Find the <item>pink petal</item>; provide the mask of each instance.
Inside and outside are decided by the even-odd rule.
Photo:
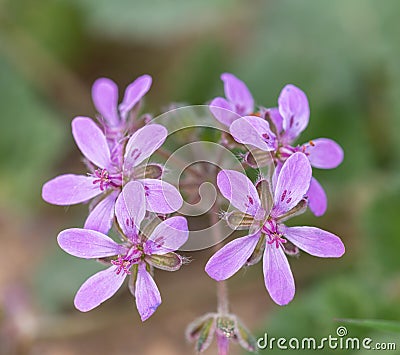
[[[127,274],[122,271],[119,275],[115,274],[118,267],[114,265],[104,270],[97,273],[91,277],[81,286],[76,295],[74,300],[74,304],[77,309],[83,312],[86,312],[91,310],[110,298],[116,293],[123,283]]]
[[[217,177],[217,184],[222,195],[229,200],[234,207],[245,213],[255,216],[262,212],[261,202],[255,187],[247,176],[239,172],[232,170],[221,170]]]
[[[147,272],[146,268],[146,264],[140,263],[138,267],[138,271],[135,289],[136,305],[142,321],[147,320],[156,310],[161,303],[161,296],[156,284],[151,275]]]
[[[142,183],[145,189],[146,197],[146,209],[152,212],[166,214],[174,212],[178,210],[182,207],[183,201],[182,197],[177,189],[172,185],[164,181],[156,179],[144,179],[138,180]]]
[[[118,88],[116,84],[111,80],[107,78],[98,78],[94,83],[92,87],[92,98],[95,106],[97,110],[102,116],[110,126],[115,126],[119,124],[119,119],[117,107],[118,105]]]
[[[313,214],[318,217],[323,215],[326,212],[327,208],[327,197],[325,192],[323,188],[315,178],[313,177],[311,180],[309,189],[307,193],[308,199],[308,205]]]
[[[114,215],[114,209],[116,200],[119,193],[118,191],[114,191],[102,200],[93,208],[85,222],[84,228],[93,230],[101,232],[106,234],[111,229],[113,221]]]
[[[264,252],[263,265],[264,279],[266,288],[274,302],[282,306],[288,304],[293,299],[295,292],[295,285],[293,276],[286,256],[281,246],[276,249],[275,244],[267,245]]]
[[[140,182],[132,181],[125,185],[118,197],[115,207],[115,212],[118,223],[124,234],[133,241],[136,239],[140,225],[145,215],[145,193],[144,188]]]
[[[94,178],[92,177],[80,175],[66,174],[57,177],[45,183],[42,189],[42,197],[46,202],[57,205],[69,205],[84,202],[100,194],[102,192],[97,185],[93,184]]]
[[[179,216],[168,218],[168,219],[162,222],[155,228],[153,232],[149,238],[150,241],[152,241],[151,245],[154,249],[150,253],[161,255],[170,252],[178,250],[182,245],[186,243],[189,234],[187,222],[186,218]]]
[[[308,100],[304,92],[295,86],[289,84],[283,88],[278,99],[279,111],[283,119],[283,128],[285,131],[285,135],[288,140],[292,141],[298,137],[298,135],[308,126],[310,112],[309,107]]]
[[[126,117],[128,113],[143,97],[149,90],[151,86],[152,82],[151,76],[147,75],[142,75],[134,81],[126,88],[123,100],[119,107],[120,112],[122,117]]]
[[[284,213],[285,213],[297,205],[300,200],[305,196],[309,188],[312,172],[310,164],[307,158],[303,153],[297,152],[290,156],[283,165],[278,177],[274,195],[274,206],[272,211],[273,217],[278,217]]]
[[[90,118],[84,117],[76,117],[72,122],[72,132],[76,143],[84,156],[95,165],[100,168],[107,168],[110,164],[110,153],[105,135],[103,133],[99,127]]]
[[[246,262],[252,254],[257,244],[261,234],[258,231],[257,233],[236,239],[226,245],[215,253],[209,260],[206,265],[205,270],[210,277],[218,281],[225,280],[229,278],[237,272]]]
[[[238,142],[244,144],[248,144],[260,149],[264,151],[272,151],[276,149],[276,136],[272,132],[267,121],[263,119],[256,116],[245,116],[234,121],[230,127],[230,132],[234,139]]]
[[[282,232],[286,238],[298,247],[311,255],[319,257],[340,257],[345,253],[345,248],[340,238],[333,234],[315,227],[301,226],[303,227],[285,227]]]
[[[141,128],[134,133],[129,140],[126,147],[124,159],[124,169],[129,172],[132,168],[136,166],[149,157],[163,144],[168,134],[168,132],[166,128],[158,124],[150,124]]]
[[[330,139],[324,138],[320,138],[318,139],[312,140],[310,144],[307,144],[306,152],[309,153],[309,160],[312,166],[318,168],[327,169],[331,169],[336,167],[342,163],[344,155],[343,149],[334,141]]]
[[[279,109],[277,108],[269,108],[267,111],[270,118],[275,127],[278,134],[282,132],[283,128],[283,118],[279,112]]]
[[[221,97],[216,97],[218,98],[213,99],[210,104],[209,106],[210,110],[213,115],[219,122],[228,127],[237,119],[241,116],[234,111],[234,105],[229,102],[225,99]]]
[[[229,73],[225,73],[221,75],[221,79],[224,83],[224,89],[225,95],[229,101],[235,105],[235,109],[234,111],[241,115],[246,115],[252,113],[254,109],[254,101],[252,96],[249,90],[245,84],[234,75]]]
[[[60,232],[57,238],[58,243],[61,248],[68,253],[74,256],[87,259],[92,258],[100,258],[126,253],[126,248],[115,242],[107,236],[99,232],[80,228],[72,228]]]

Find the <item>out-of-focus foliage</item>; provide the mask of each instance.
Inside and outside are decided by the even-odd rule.
[[[246,1],[216,0],[118,1],[98,0],[2,0],[0,4],[0,194],[2,204],[18,210],[23,207],[29,211],[27,221],[38,215],[45,220],[50,213],[72,227],[82,225],[83,218],[77,218],[76,208],[48,207],[40,200],[41,184],[57,174],[70,171],[85,173],[73,142],[69,124],[74,115],[95,115],[90,98],[90,86],[97,76],[111,76],[122,88],[137,75],[148,73],[154,77],[153,87],[146,97],[145,107],[157,115],[170,101],[201,105],[216,95],[223,95],[223,86],[218,75],[229,70],[247,83],[259,105],[276,106],[279,92],[286,83],[293,83],[305,91],[310,101],[311,115],[309,127],[300,138],[299,143],[322,136],[334,139],[344,147],[345,162],[335,170],[314,172],[328,193],[329,205],[327,215],[318,219],[308,214],[295,219],[292,224],[313,224],[339,234],[346,245],[346,255],[341,260],[317,261],[307,255],[292,262],[299,292],[291,305],[284,308],[271,305],[271,310],[256,333],[260,336],[266,331],[274,337],[310,336],[321,337],[335,333],[339,318],[376,319],[400,319],[400,289],[400,218],[400,170],[400,60],[400,2],[396,0],[339,0],[331,1],[295,0]],[[61,312],[71,305],[74,292],[97,265],[72,258],[52,248],[44,252],[43,263],[31,271],[36,296],[43,309]],[[348,324],[349,335],[370,337],[377,341],[391,340],[392,335]],[[262,283],[261,266],[246,271],[247,282]],[[43,246],[55,239],[58,228],[45,231]],[[203,137],[208,140],[219,136],[205,131]],[[243,281],[238,277],[231,280],[233,288]],[[261,296],[268,305],[266,290]]]
[[[204,0],[198,1],[176,0],[151,0],[147,1],[133,0],[117,0],[112,2],[105,0],[75,0],[73,1],[86,15],[86,24],[94,33],[119,39],[124,38],[142,41],[162,42],[166,41],[170,42],[178,40],[210,28],[216,28],[218,23],[224,15],[229,14],[238,2],[237,0]]]
[[[0,98],[1,118],[0,141],[0,196],[9,198],[13,206],[22,207],[20,201],[27,203],[37,202],[43,180],[50,171],[50,163],[55,161],[62,153],[60,147],[65,133],[55,118],[59,116],[55,109],[47,104],[33,91],[31,86],[14,69],[10,64],[0,57]]]

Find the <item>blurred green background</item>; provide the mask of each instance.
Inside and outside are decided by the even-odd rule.
[[[70,122],[75,115],[95,116],[89,90],[96,77],[107,76],[116,81],[121,90],[137,76],[146,73],[153,76],[153,87],[146,97],[145,110],[157,114],[172,101],[201,104],[222,93],[221,72],[230,71],[246,82],[260,105],[275,106],[281,87],[290,82],[305,90],[311,105],[310,125],[300,142],[321,136],[335,139],[345,149],[345,162],[335,170],[314,172],[328,192],[329,208],[325,216],[317,219],[310,214],[297,218],[293,223],[316,225],[340,235],[348,248],[341,260],[322,260],[305,255],[291,261],[298,288],[294,301],[284,309],[273,304],[264,288],[260,265],[239,273],[229,282],[232,309],[257,336],[291,337],[335,335],[339,318],[364,318],[400,320],[400,144],[400,2],[396,0],[320,0],[241,1],[237,0],[113,0],[0,0],[0,280],[0,354],[192,354],[192,345],[186,343],[183,334],[186,324],[201,314],[215,309],[214,284],[202,270],[211,250],[191,254],[193,262],[178,273],[158,273],[157,278],[164,302],[154,316],[142,326],[126,289],[89,315],[73,310],[72,300],[77,287],[100,266],[65,255],[56,245],[56,234],[64,228],[82,225],[87,206],[66,208],[47,205],[40,197],[42,183],[60,173],[85,171],[70,132]],[[399,335],[347,324],[350,336],[370,336],[375,342],[396,340],[400,349]],[[232,346],[232,354],[242,353],[238,346]],[[268,350],[273,355],[280,350]],[[327,354],[341,352],[325,350]]]

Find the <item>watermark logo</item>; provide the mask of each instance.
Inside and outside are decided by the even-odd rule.
[[[397,344],[394,342],[374,342],[374,340],[368,337],[362,338],[348,336],[348,329],[343,326],[339,326],[336,330],[336,335],[331,334],[323,338],[307,337],[299,338],[293,337],[289,338],[283,337],[271,337],[265,332],[263,337],[258,338],[257,345],[259,349],[302,350],[319,350],[323,349],[342,350],[358,350],[362,349],[369,350],[397,350]]]

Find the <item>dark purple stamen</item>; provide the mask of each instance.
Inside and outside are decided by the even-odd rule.
[[[98,178],[93,181],[93,184],[99,184],[100,190],[103,191],[107,189],[107,188],[111,186],[116,188],[121,187],[122,183],[122,176],[119,174],[115,174],[113,175],[109,174],[108,170],[106,169],[96,169],[94,173],[94,176]]]
[[[117,260],[111,260],[111,263],[116,266],[118,266],[116,273],[118,275],[122,272],[127,273],[125,274],[129,275],[131,274],[130,269],[132,262],[129,260],[120,256],[119,255]]]
[[[277,234],[273,234],[275,235],[269,235],[270,241],[269,239],[268,244],[272,244],[275,243],[275,247],[278,248],[282,243],[286,243],[287,241],[287,240],[283,238],[279,235]]]

